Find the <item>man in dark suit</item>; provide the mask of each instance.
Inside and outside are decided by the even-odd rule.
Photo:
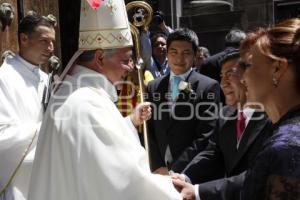
[[[198,70],[198,72],[213,79],[218,81],[220,83],[221,79],[220,75],[221,69],[221,63],[220,63],[223,59],[224,56],[228,53],[239,47],[240,43],[246,36],[246,34],[241,30],[234,28],[227,33],[225,37],[225,49],[219,53],[215,54],[204,60],[201,66],[200,70]],[[223,93],[221,91],[221,102],[225,102],[225,98]]]
[[[219,84],[215,81],[192,70],[193,61],[197,50],[198,42],[197,36],[192,30],[186,29],[178,29],[170,34],[167,40],[167,53],[168,63],[170,67],[170,73],[149,83],[148,88],[148,101],[152,102],[153,110],[153,115],[148,125],[149,131],[150,160],[152,170],[156,173],[167,174],[173,163],[178,160],[182,160],[180,168],[183,169],[195,155],[190,153],[190,149],[202,150],[207,146],[209,137],[213,132],[216,125],[219,100]]]
[[[211,138],[209,144],[204,151],[200,152],[184,170],[183,173],[194,185],[183,181],[183,176],[175,173],[173,182],[182,192],[184,198],[191,199],[199,199],[203,200],[212,199],[226,199],[230,200],[239,199],[240,195],[240,191],[244,181],[245,172],[253,161],[265,141],[269,136],[270,122],[264,113],[254,109],[246,103],[246,88],[241,82],[241,78],[243,70],[238,63],[239,55],[238,51],[233,51],[226,54],[222,62],[221,81],[221,87],[225,95],[226,102],[228,106],[221,110],[218,124],[218,128]],[[176,162],[173,166],[173,170],[176,171]]]

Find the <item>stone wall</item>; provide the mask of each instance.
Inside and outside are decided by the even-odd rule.
[[[273,0],[234,0],[233,8],[227,5],[215,5],[191,4],[189,0],[182,0],[182,16],[180,19],[180,26],[188,27],[194,30],[199,35],[200,45],[208,46],[211,52],[214,53],[218,52],[224,49],[224,37],[229,30],[234,27],[242,29],[246,31],[251,30],[259,26],[268,26],[274,22],[273,15]],[[167,15],[171,15],[169,0],[161,1],[160,5],[160,9],[164,11]]]

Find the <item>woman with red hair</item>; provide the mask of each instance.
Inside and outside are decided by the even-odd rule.
[[[242,199],[256,200],[271,199],[300,199],[300,20],[296,18],[290,19],[278,24],[274,28],[262,29],[248,34],[246,39],[242,43],[240,49],[243,60],[240,64],[246,68],[243,78],[243,81],[247,89],[247,100],[261,103],[274,125],[271,138],[262,146],[261,151],[252,167],[248,171],[242,194]]]

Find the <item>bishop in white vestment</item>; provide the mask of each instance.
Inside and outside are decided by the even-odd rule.
[[[128,71],[133,69],[132,60],[132,40],[124,0],[107,0],[101,1],[101,8],[99,1],[87,0],[81,0],[81,11],[79,41],[79,50],[74,55],[60,77],[63,81],[51,98],[43,120],[37,146],[36,155],[32,172],[28,200],[159,200],[176,200],[183,199],[174,187],[170,178],[165,176],[151,174],[145,149],[140,145],[133,122],[137,125],[137,120],[124,119],[114,103],[118,100],[114,84],[122,80]]]
[[[169,177],[151,174],[145,151],[138,141],[136,129],[123,118],[114,103],[118,99],[115,87],[101,74],[82,66],[77,65],[73,71],[72,75],[67,75],[63,83],[51,100],[44,118],[39,138],[33,170],[28,199],[33,200],[116,200],[162,200],[181,199],[180,194],[175,190]]]

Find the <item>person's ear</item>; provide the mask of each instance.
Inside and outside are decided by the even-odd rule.
[[[20,36],[19,37],[21,45],[23,45],[23,46],[28,44],[29,38],[29,36],[28,35],[24,33],[20,33]]]
[[[284,75],[287,72],[288,68],[288,63],[287,59],[283,58],[278,58],[280,59],[276,59],[276,60],[272,65],[273,69],[272,80],[273,87],[276,88],[279,86],[280,82],[280,80]]]
[[[279,58],[281,59],[277,59],[272,65],[273,69],[273,78],[279,81],[283,75],[287,72],[288,68],[288,63],[287,59],[283,58]]]
[[[104,50],[102,49],[97,49],[95,53],[95,60],[97,64],[100,68],[104,65],[103,61],[104,57]]]

